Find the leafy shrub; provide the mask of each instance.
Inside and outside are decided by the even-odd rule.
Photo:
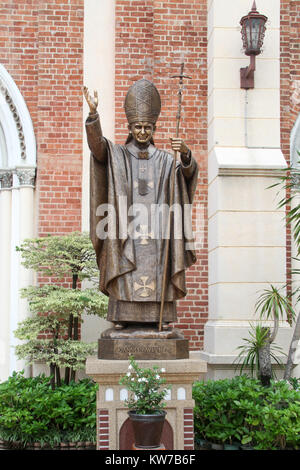
[[[76,383],[71,381],[69,385],[63,385],[53,390],[50,385],[49,378],[42,374],[33,378],[25,378],[23,373],[14,373],[7,381],[0,384],[0,439],[9,442],[18,442],[23,447],[34,442],[45,443],[54,446],[61,442],[70,442],[89,441],[94,443],[96,438],[96,395],[97,385],[87,378]]]
[[[243,444],[250,444],[256,449],[282,449],[287,448],[300,449],[300,391],[292,389],[286,381],[272,381],[270,387],[263,387],[258,380],[243,375],[234,378],[214,381],[200,382],[196,383],[193,388],[193,397],[195,401],[195,427],[196,439],[205,439],[217,442],[230,443],[237,441]]]
[[[289,380],[289,382],[294,390],[296,390],[300,391],[300,378],[292,377],[290,377]]]

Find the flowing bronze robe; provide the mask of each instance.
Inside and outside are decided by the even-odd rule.
[[[134,238],[126,230],[121,239],[117,236],[124,227],[120,227],[121,215],[127,214],[131,205],[139,203],[148,205],[155,204],[159,207],[163,204],[170,204],[170,179],[173,156],[164,151],[156,149],[149,159],[143,161],[144,169],[141,170],[141,160],[130,153],[126,146],[116,145],[103,138],[98,115],[87,118],[86,126],[88,141],[91,152],[90,177],[90,234],[96,253],[100,274],[100,290],[110,297],[108,315],[109,321],[159,322],[159,310],[161,298],[162,276],[165,252],[166,240],[162,238],[154,239],[150,236]],[[185,270],[196,261],[195,253],[191,246],[192,239],[191,216],[183,212],[172,221],[165,302],[163,321],[168,322],[176,320],[175,300],[186,296]],[[186,166],[177,161],[174,204],[182,207],[192,204],[197,182],[198,167],[191,155],[190,163]],[[97,236],[97,225],[105,215],[96,216],[97,210],[103,203],[115,208],[116,220],[116,237],[101,239]],[[142,170],[146,171],[147,177],[143,184],[144,188],[141,192],[138,180]],[[120,196],[122,200],[122,208],[120,208]],[[127,219],[129,227],[131,221]]]

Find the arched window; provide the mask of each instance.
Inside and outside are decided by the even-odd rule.
[[[9,168],[13,170],[18,167],[27,168],[36,168],[36,142],[31,117],[23,97],[13,79],[2,64],[0,64],[0,123],[1,127],[0,132],[0,147],[1,151],[0,162],[0,169]],[[5,150],[4,144],[6,147],[6,164],[3,157]]]

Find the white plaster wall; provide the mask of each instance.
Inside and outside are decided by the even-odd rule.
[[[33,238],[36,234],[34,220],[35,220],[34,201],[34,188],[30,186],[19,186],[19,193],[19,243],[28,238]],[[33,271],[28,269],[21,265],[20,261],[20,257],[18,257],[19,266],[18,269],[18,288],[21,289],[34,284],[35,282],[35,276]],[[14,327],[17,326],[17,323],[25,320],[30,314],[29,306],[27,299],[24,299],[18,296],[18,305],[17,312],[15,316],[15,323]],[[11,369],[22,370],[23,368],[28,375],[31,367],[26,365],[24,360],[12,361]],[[21,343],[13,335],[12,344],[16,344]]]
[[[1,261],[0,266],[0,292],[1,304],[0,327],[0,345],[1,349],[0,362],[0,381],[4,380],[15,371],[24,369],[26,374],[30,372],[24,361],[18,361],[15,354],[14,346],[19,343],[14,334],[19,322],[24,320],[29,314],[28,302],[20,297],[20,289],[28,286],[34,284],[33,272],[25,268],[21,264],[21,259],[20,254],[16,251],[16,247],[26,238],[31,238],[35,235],[34,224],[34,187],[30,185],[26,186],[19,186],[18,179],[14,173],[13,184],[12,189],[0,189],[0,257]]]
[[[0,193],[0,272],[0,293],[1,303],[0,326],[0,382],[7,379],[9,372],[9,364],[10,346],[9,342],[10,320],[10,255],[11,233],[11,226],[10,221],[11,215],[11,190],[1,190]]]
[[[228,176],[221,178],[219,177],[214,179],[209,186],[208,216],[210,220],[218,211],[235,212],[254,212],[252,213],[275,211],[276,206],[279,199],[276,188],[265,189],[276,182],[276,178],[256,177],[240,177]],[[283,210],[281,215],[284,216]]]
[[[279,54],[280,0],[260,0],[257,4],[258,11],[268,17],[267,27],[262,54],[256,58],[255,89],[246,91],[240,88],[240,68],[248,66],[250,59],[243,54],[239,20],[251,10],[252,0],[211,0],[208,4],[208,177],[209,186],[208,193],[209,301],[209,320],[205,326],[203,358],[211,364],[213,377],[213,364],[218,364],[218,374],[222,374],[222,366],[226,372],[237,352],[236,348],[247,335],[250,322],[256,319],[255,304],[260,293],[272,283],[280,288],[286,282],[284,211],[277,211],[278,196],[276,188],[266,189],[276,181],[276,170],[287,167],[280,148],[280,83]],[[277,340],[287,350],[291,331],[286,322],[282,322]]]
[[[20,196],[15,175],[14,176],[14,185],[11,191],[12,193],[12,201],[11,208],[12,206],[11,217],[11,234],[10,267],[11,276],[10,277],[10,309],[9,313],[10,317],[10,334],[8,340],[9,340],[10,354],[10,375],[13,371],[22,370],[24,362],[19,362],[15,354],[14,347],[18,342],[14,335],[14,331],[16,330],[18,323],[20,311],[19,310],[20,296],[19,292],[20,288],[19,280],[20,268],[20,254],[16,251],[15,247],[19,245],[21,241],[20,236]]]
[[[239,69],[249,64],[249,59],[243,54],[239,22],[242,16],[246,15],[250,10],[253,2],[248,0],[214,0],[209,3],[208,22],[208,56],[209,134],[208,142],[209,152],[215,146],[243,147],[247,140],[250,147],[279,147],[279,114],[280,110],[279,95],[279,38],[280,16],[280,0],[262,0],[257,3],[258,11],[268,17],[267,27],[262,54],[256,59],[255,88],[247,91],[240,89],[240,78]],[[245,119],[245,109],[248,115],[247,123]]]
[[[206,325],[205,334],[205,346],[204,350],[209,364],[219,363],[228,366],[228,362],[232,365],[239,351],[236,349],[243,343],[242,339],[249,336],[248,331],[250,330],[249,321],[233,321],[219,320],[217,321],[209,320]],[[281,322],[275,343],[281,347],[286,354],[288,351],[285,346],[289,346],[291,334],[291,329],[286,322]],[[286,362],[286,358],[280,354],[281,359]],[[253,320],[252,320],[251,324],[255,324]],[[228,360],[228,356],[230,356],[230,362]],[[270,325],[270,323],[266,323],[266,325]],[[204,359],[204,355],[200,356]]]
[[[115,0],[85,0],[84,5],[84,85],[87,86],[92,95],[97,89],[99,102],[98,111],[100,115],[103,134],[109,139],[114,141],[115,123],[114,87],[115,79]],[[90,154],[85,135],[85,130],[84,128],[83,151],[82,216],[82,226],[83,230],[89,230],[89,164]],[[89,108],[84,98],[83,101],[83,126],[89,112]]]
[[[91,94],[97,89],[99,102],[98,109],[100,116],[103,135],[114,142],[115,122],[115,107],[114,100],[115,78],[115,0],[85,0],[84,5],[84,85],[87,86]],[[82,231],[89,231],[89,175],[90,153],[85,136],[86,134],[84,127],[83,132],[83,166],[82,189]],[[87,342],[96,341],[100,336],[100,332],[110,326],[110,323],[103,319],[93,316],[89,316],[85,315],[82,330],[82,339]],[[83,127],[89,112],[88,106],[84,98],[83,103]]]

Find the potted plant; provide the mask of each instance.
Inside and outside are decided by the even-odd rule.
[[[129,409],[128,413],[132,424],[135,440],[135,446],[139,448],[152,448],[159,447],[161,443],[161,437],[166,414],[164,410],[165,404],[163,401],[165,398],[170,386],[162,387],[166,381],[160,374],[166,371],[163,369],[159,369],[156,365],[151,368],[140,368],[132,356],[129,357],[130,362],[127,373],[120,379],[120,384],[126,386],[129,392],[129,397],[124,401]]]

